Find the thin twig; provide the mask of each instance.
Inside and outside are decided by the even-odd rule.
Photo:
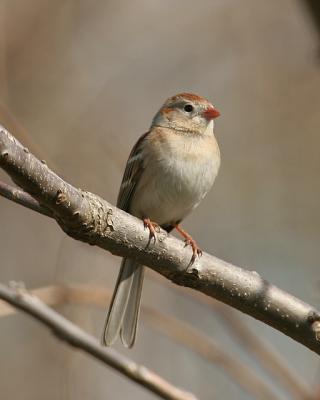
[[[259,377],[247,366],[227,352],[213,340],[192,327],[188,324],[177,319],[159,312],[143,304],[141,316],[152,328],[161,333],[192,351],[206,360],[212,362],[229,374],[238,385],[257,399],[266,400],[272,399],[276,400],[278,398]],[[91,287],[84,285],[69,285],[65,286],[51,286],[35,289],[29,293],[37,297],[44,303],[51,306],[56,306],[68,304],[87,305],[94,305],[104,309],[106,304],[111,298],[111,292],[99,287]],[[15,308],[9,306],[5,303],[0,301],[0,318],[12,314],[16,312]]]
[[[25,207],[42,214],[53,218],[52,212],[48,209],[40,205],[39,202],[26,192],[18,188],[12,186],[0,181],[0,195],[4,197]]]
[[[137,364],[131,360],[117,352],[113,349],[102,347],[96,338],[87,333],[55,311],[42,302],[36,297],[29,294],[26,290],[19,287],[10,287],[0,284],[0,298],[17,308],[27,313],[52,330],[56,337],[74,347],[80,349],[109,366],[116,370],[125,376],[151,391],[164,399],[173,400],[195,400],[194,395],[177,388],[161,377],[143,366]]]
[[[234,307],[262,321],[284,333],[312,350],[320,354],[320,344],[318,326],[315,322],[320,320],[320,314],[316,309],[266,281],[256,272],[243,269],[205,253],[190,266],[191,250],[185,248],[183,243],[162,230],[157,236],[158,240],[150,245],[148,232],[144,230],[140,220],[118,209],[98,196],[75,188],[59,177],[27,150],[4,128],[0,128],[0,165],[16,183],[52,212],[60,226],[67,234],[75,239],[96,245],[117,255],[134,258],[142,264],[147,265],[177,284],[193,288]]]
[[[293,371],[289,364],[263,340],[251,331],[248,327],[233,311],[229,312],[226,308],[221,305],[217,307],[217,311],[224,323],[230,328],[229,330],[240,344],[245,348],[253,353],[257,359],[261,364],[277,381],[281,383],[298,399],[308,400],[312,398],[312,392],[309,385],[303,381],[299,375]]]
[[[244,390],[254,396],[255,399],[275,400],[279,398],[249,367],[230,354],[211,338],[205,335],[185,322],[161,313],[147,307],[145,307],[143,317],[153,328],[189,349],[203,358],[208,360],[221,368]]]
[[[249,351],[254,354],[256,358],[265,369],[276,379],[281,383],[298,399],[312,399],[312,393],[308,385],[304,383],[298,374],[293,371],[285,360],[268,345],[263,338],[257,336],[234,311],[223,304],[196,291],[187,291],[185,287],[174,286],[173,288],[183,295],[187,297],[195,300],[201,304],[208,307],[218,314],[223,322],[228,326],[230,334],[238,341]],[[160,277],[153,273],[151,278],[163,283],[165,281]]]

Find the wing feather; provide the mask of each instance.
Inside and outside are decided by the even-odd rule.
[[[142,173],[144,169],[142,152],[143,148],[143,144],[144,140],[150,132],[149,131],[140,137],[132,149],[127,162],[124,174],[123,176],[117,201],[117,207],[123,210],[128,212],[130,207],[130,203]]]

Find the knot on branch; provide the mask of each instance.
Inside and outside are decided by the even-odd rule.
[[[88,243],[94,245],[98,243],[100,239],[108,236],[110,232],[114,231],[113,220],[113,210],[98,196],[86,191],[79,190],[80,200],[73,204],[69,199],[68,193],[58,189],[55,204],[63,207],[70,206],[68,215],[64,214],[55,214],[55,218],[63,230],[70,236],[74,238]]]
[[[193,288],[197,288],[199,285],[199,271],[195,266],[190,268],[190,265],[182,275],[180,271],[179,272],[175,272],[169,273],[169,279],[174,283],[180,286],[183,286]]]

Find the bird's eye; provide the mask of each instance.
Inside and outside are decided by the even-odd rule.
[[[194,108],[193,107],[191,104],[188,104],[184,106],[184,110],[189,113],[193,111]]]

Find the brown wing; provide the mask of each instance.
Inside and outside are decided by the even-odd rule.
[[[123,210],[128,212],[130,208],[130,203],[133,195],[135,191],[136,187],[144,168],[143,163],[142,155],[143,141],[151,131],[149,131],[140,137],[132,149],[127,162],[124,174],[122,180],[118,196],[117,203],[117,207]]]

